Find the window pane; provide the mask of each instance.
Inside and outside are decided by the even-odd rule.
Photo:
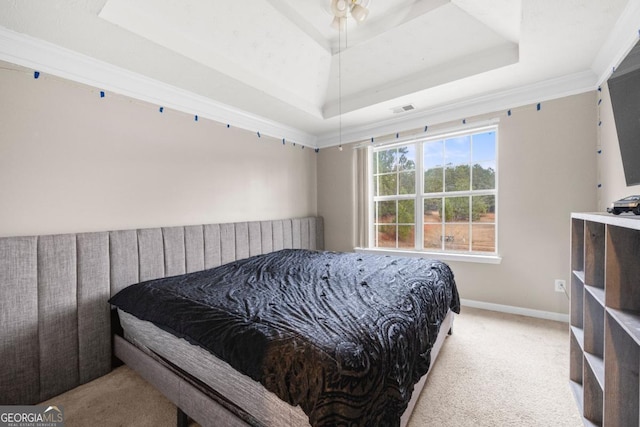
[[[429,249],[442,250],[442,224],[429,224],[424,226],[424,248]]]
[[[445,222],[469,222],[469,197],[446,197],[445,200]]]
[[[415,226],[399,225],[398,228],[398,248],[415,248]]]
[[[495,189],[495,162],[484,162],[482,163],[473,165],[473,190]]]
[[[377,173],[386,173],[390,172],[395,171],[396,164],[397,158],[397,149],[393,148],[395,149],[391,149],[377,152],[378,158],[377,162],[378,166]]]
[[[491,252],[495,252],[495,225],[491,224],[473,224],[472,227],[472,251]]]
[[[491,195],[484,196],[472,196],[472,218],[473,222],[488,223],[495,223],[495,196]]]
[[[424,142],[423,146],[423,156],[424,166],[425,170],[436,167],[442,167],[444,164],[444,141],[441,140],[437,141]]]
[[[472,137],[473,142],[472,147],[472,161],[475,162],[493,160],[496,158],[495,134],[496,135],[495,131],[488,132],[474,135]]]
[[[396,248],[396,225],[377,225],[377,229],[378,247],[389,247]]]
[[[416,166],[416,160],[415,145],[410,145],[412,146],[400,147],[398,150],[399,155],[398,170],[415,170]]]
[[[374,196],[379,196],[379,186],[378,184],[379,180],[379,176],[374,176],[373,179],[373,192]]]
[[[470,191],[470,169],[468,165],[458,165],[453,167],[448,166],[445,171],[445,191],[449,192],[452,191]]]
[[[471,137],[467,135],[455,138],[447,139],[445,142],[445,165],[452,165],[469,164],[471,155]]]
[[[443,191],[443,167],[435,167],[425,171],[424,176],[424,193],[439,193]]]
[[[396,223],[396,201],[383,201],[376,203],[377,207],[376,212],[377,213],[376,220],[377,223]]]
[[[398,223],[411,224],[415,223],[415,200],[399,200],[398,203]]]
[[[410,172],[401,172],[399,175],[400,183],[399,194],[415,194],[415,171]]]
[[[469,224],[446,224],[445,227],[444,246],[446,250],[469,251]]]
[[[397,195],[397,174],[388,174],[386,175],[382,175],[378,178],[380,178],[380,187],[379,191],[381,196],[388,195]]]
[[[429,198],[424,200],[424,223],[442,223],[442,198]]]

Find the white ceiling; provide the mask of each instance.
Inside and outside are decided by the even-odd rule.
[[[370,0],[370,16],[363,25],[350,21],[345,38],[330,28],[329,0],[255,0],[247,1],[195,0],[0,0],[0,28],[86,56],[179,90],[278,125],[321,147],[334,144],[340,125],[346,138],[355,139],[395,126],[455,117],[510,102],[505,107],[547,99],[594,88],[602,81],[603,74],[629,49],[640,25],[638,0]],[[410,103],[416,110],[398,114],[392,109]],[[7,54],[0,41],[0,59],[18,58],[20,54]]]

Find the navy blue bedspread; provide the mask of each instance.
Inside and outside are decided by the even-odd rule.
[[[238,370],[254,379],[288,403],[301,406],[313,426],[397,426],[410,398],[415,384],[429,369],[430,352],[448,308],[459,313],[459,298],[452,272],[446,264],[433,260],[350,253],[318,252],[303,250],[283,250],[233,262],[213,269],[140,283],[123,289],[109,301],[117,307],[206,349]]]

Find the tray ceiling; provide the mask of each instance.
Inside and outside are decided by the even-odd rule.
[[[0,0],[0,26],[87,56],[173,87],[305,133],[327,146],[335,136],[339,117],[345,132],[372,128],[384,122],[397,123],[407,117],[435,119],[434,112],[500,97],[529,88],[566,85],[565,93],[596,88],[602,70],[596,66],[617,24],[638,0],[583,0],[563,3],[555,0],[371,0],[369,17],[364,24],[349,23],[345,38],[330,27],[329,0],[254,0],[247,2],[198,0],[52,0],[45,2],[34,0]],[[416,107],[409,112],[393,113],[407,103]]]

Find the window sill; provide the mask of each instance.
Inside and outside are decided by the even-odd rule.
[[[491,255],[460,253],[460,254],[448,252],[432,252],[411,250],[393,249],[365,248],[360,248],[358,247],[353,250],[358,253],[369,253],[385,255],[414,257],[431,258],[446,261],[453,261],[468,262],[492,264],[501,264],[502,257],[498,255]]]

